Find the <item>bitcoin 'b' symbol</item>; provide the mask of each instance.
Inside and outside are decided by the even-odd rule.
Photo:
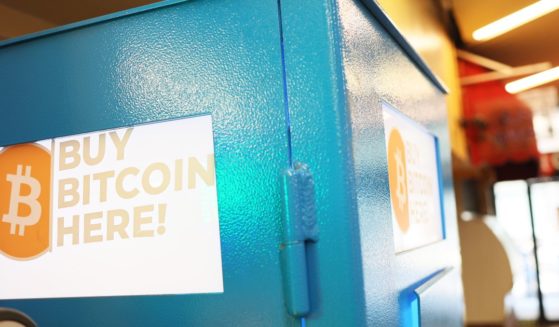
[[[390,195],[392,204],[393,212],[397,225],[401,232],[406,233],[410,227],[409,206],[407,168],[406,159],[406,148],[402,136],[397,128],[393,128],[389,134],[387,148],[388,168]]]
[[[37,143],[25,143],[5,147],[0,149],[0,254],[14,260],[32,260],[49,251],[51,238],[50,227],[50,197],[52,155],[49,150]]]
[[[406,180],[405,175],[406,174],[403,159],[402,151],[399,147],[395,152],[396,172],[396,178],[397,182],[396,193],[397,200],[400,210],[404,210],[407,200]]]
[[[25,166],[25,173],[23,173],[23,165],[17,165],[17,174],[8,174],[6,177],[7,181],[11,183],[11,192],[9,204],[9,212],[2,217],[2,221],[10,224],[10,234],[15,235],[17,229],[18,231],[17,236],[25,236],[25,226],[32,226],[38,223],[41,216],[41,206],[38,200],[41,190],[41,185],[38,180],[31,176],[31,166]],[[22,203],[29,207],[29,213],[25,216],[19,216],[19,208]],[[29,189],[29,194],[23,195],[21,193],[22,185],[27,185]]]

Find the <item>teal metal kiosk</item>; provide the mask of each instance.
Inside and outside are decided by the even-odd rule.
[[[412,49],[373,0],[310,0],[222,1],[198,0],[163,2],[0,43],[0,147],[78,134],[205,115],[212,117],[223,280],[223,292],[204,294],[53,298],[2,300],[0,306],[20,310],[43,326],[461,326],[463,311],[458,243],[444,87]],[[411,126],[433,137],[438,213],[438,228],[434,242],[400,243],[395,235],[397,226],[404,235],[408,225],[394,225],[394,194],[390,194],[387,115],[399,116],[400,126]],[[4,281],[0,283],[15,283],[28,288],[25,280]],[[0,214],[6,214],[7,208],[0,207]]]

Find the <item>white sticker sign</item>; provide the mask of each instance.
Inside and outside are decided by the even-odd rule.
[[[387,150],[388,169],[392,214],[393,230],[396,253],[412,249],[444,239],[442,208],[441,204],[438,150],[437,138],[418,124],[391,107],[391,106],[383,102],[383,116]]]
[[[212,125],[211,116],[197,117],[59,138],[32,143],[8,146],[0,149],[0,274],[0,299],[179,294],[223,292],[223,288]]]

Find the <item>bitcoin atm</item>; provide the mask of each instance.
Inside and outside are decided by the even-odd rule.
[[[445,101],[445,89],[373,0],[185,1],[174,0],[132,9],[0,43],[0,307],[18,310],[44,326],[461,326],[463,314],[460,269]]]

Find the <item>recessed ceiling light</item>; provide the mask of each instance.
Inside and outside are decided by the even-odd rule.
[[[473,32],[473,38],[478,41],[485,41],[496,37],[547,14],[559,9],[559,0],[540,0],[511,14],[504,17],[481,28]]]
[[[505,87],[506,91],[512,94],[518,93],[528,89],[536,87],[559,79],[559,66],[551,69],[511,82],[506,84]]]

